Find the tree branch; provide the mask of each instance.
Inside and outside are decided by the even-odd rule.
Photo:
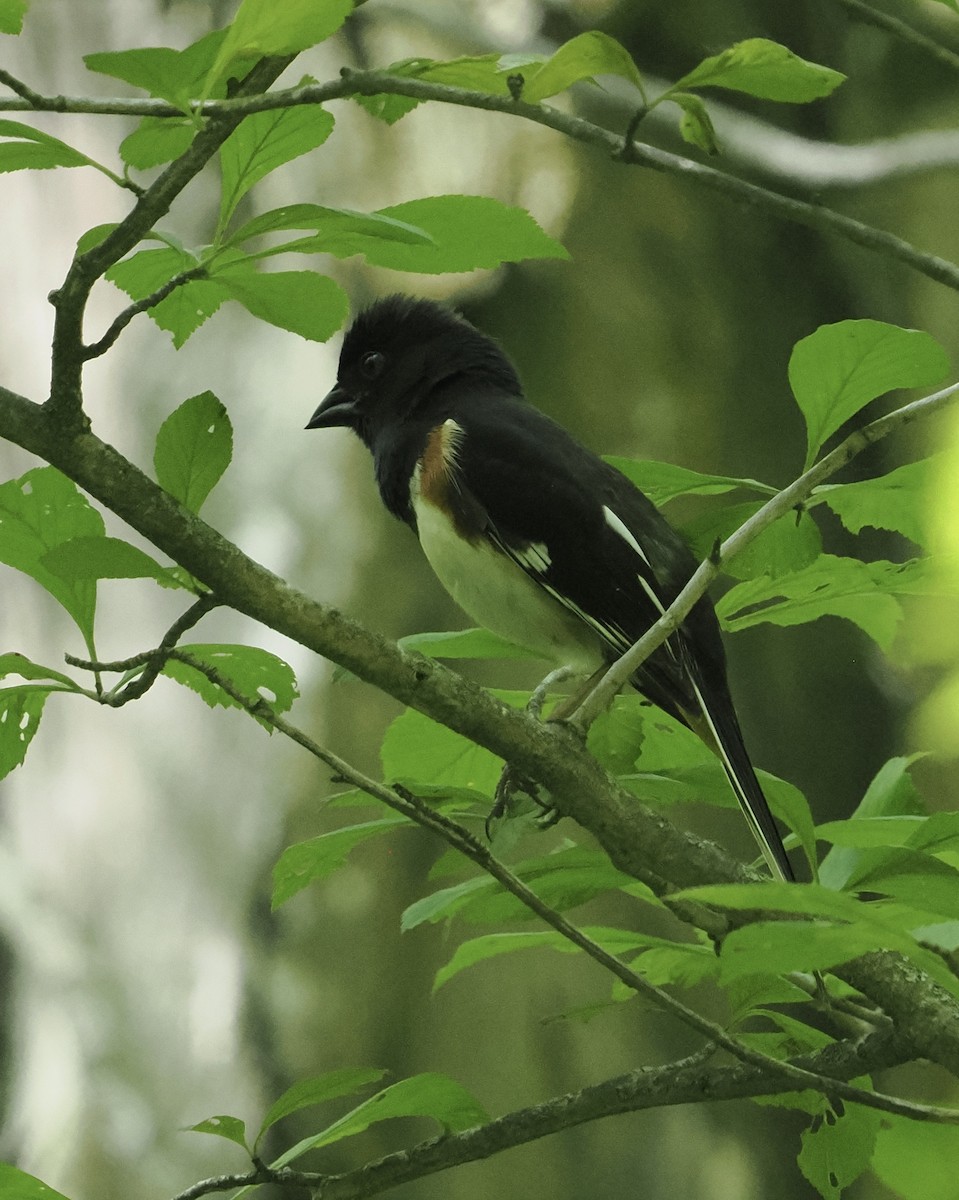
[[[959,71],[959,55],[895,16],[874,8],[860,0],[835,0],[839,5],[846,10],[851,19],[881,29],[906,45],[918,50],[934,59],[938,63],[954,71]]]
[[[903,239],[817,204],[800,200],[726,174],[695,160],[632,141],[625,155],[623,136],[545,104],[531,104],[505,97],[422,80],[393,76],[383,71],[348,72],[339,80],[256,95],[196,103],[193,111],[201,116],[237,120],[250,113],[307,104],[319,104],[356,95],[400,95],[423,101],[433,101],[516,116],[553,129],[573,139],[603,150],[633,165],[649,167],[707,189],[741,205],[765,211],[786,221],[847,240],[873,252],[883,254],[954,290],[959,290],[959,265],[919,250]],[[159,100],[113,100],[93,101],[72,97],[38,97],[39,104],[29,104],[23,99],[0,103],[0,109],[113,114],[182,118],[183,111]],[[167,209],[163,206],[141,230],[141,234]]]

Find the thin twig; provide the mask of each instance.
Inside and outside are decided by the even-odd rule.
[[[90,360],[107,352],[117,340],[122,332],[135,316],[156,306],[176,289],[193,280],[207,277],[207,268],[201,264],[175,276],[154,292],[129,306],[120,312],[102,337],[96,342],[82,346],[80,350],[83,360]]]
[[[42,110],[46,99],[36,92],[5,69],[0,68],[0,83],[5,85],[25,102],[31,109]]]
[[[942,45],[933,38],[921,32],[895,16],[874,8],[860,0],[836,0],[853,19],[880,29],[896,38],[905,44],[919,50],[954,71],[959,71],[959,54]]]
[[[772,498],[720,545],[715,553],[701,563],[686,585],[665,612],[627,652],[613,664],[569,719],[581,730],[586,730],[599,714],[607,708],[616,694],[628,683],[639,667],[680,625],[720,572],[723,564],[738,553],[767,528],[809,497],[814,488],[832,476],[865,448],[912,421],[939,411],[959,390],[957,382],[931,395],[912,402],[874,421],[851,434],[837,447]]]

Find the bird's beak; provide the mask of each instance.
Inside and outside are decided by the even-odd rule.
[[[329,428],[340,427],[355,428],[358,414],[356,397],[337,384],[332,389],[317,408],[308,422],[306,429]]]

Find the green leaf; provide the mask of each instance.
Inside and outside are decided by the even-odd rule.
[[[381,209],[377,215],[394,219],[422,230],[432,238],[433,244],[414,245],[385,240],[364,251],[370,262],[396,270],[435,274],[496,267],[502,263],[544,258],[568,259],[569,255],[561,244],[546,234],[527,211],[484,196],[447,195],[427,197]]]
[[[326,39],[340,27],[353,10],[353,0],[286,0],[279,6],[272,0],[242,0],[209,74],[206,95],[212,85],[238,59],[296,54]]]
[[[897,591],[897,568],[902,565],[881,562],[865,563],[858,560],[823,554],[809,567],[774,580],[763,578],[750,580],[733,587],[715,606],[725,628],[734,631],[766,622],[786,627],[810,622],[828,615],[843,617],[856,623],[886,651],[891,647],[903,611],[891,593]]]
[[[871,1164],[878,1134],[886,1118],[876,1110],[860,1105],[851,1104],[844,1107],[842,1113],[837,1115],[827,1108],[824,1120],[816,1120],[802,1133],[802,1146],[797,1161],[800,1170],[825,1200],[840,1200],[848,1188]],[[933,1200],[927,1195],[923,1200]]]
[[[232,1141],[247,1150],[245,1123],[239,1118],[228,1115],[216,1115],[208,1118],[194,1125],[187,1127],[187,1131],[191,1131],[213,1135]]]
[[[463,970],[494,957],[529,949],[547,948],[563,953],[581,953],[579,947],[555,931],[534,931],[519,933],[495,933],[471,939],[459,945],[449,962],[437,972],[433,986],[434,992]],[[612,954],[623,954],[649,941],[658,942],[662,939],[650,939],[645,935],[623,930],[590,928],[583,931]]]
[[[306,1138],[286,1152],[271,1165],[275,1168],[285,1166],[309,1150],[327,1145],[362,1132],[377,1122],[390,1118],[416,1116],[433,1117],[448,1132],[458,1132],[488,1121],[488,1115],[475,1098],[457,1082],[441,1074],[427,1073],[403,1080],[381,1091],[320,1133]]]
[[[226,289],[215,280],[207,279],[194,279],[181,284],[161,301],[148,310],[149,317],[158,327],[171,333],[174,347],[179,350],[194,332],[211,316],[216,312],[224,301],[232,298]]]
[[[196,127],[190,119],[177,120],[170,118],[145,117],[134,131],[121,141],[119,151],[124,163],[135,170],[146,170],[177,158],[188,149],[197,132]]]
[[[423,80],[506,97],[509,93],[507,74],[528,64],[542,62],[541,56],[530,55],[500,56],[497,52],[478,56],[463,56],[446,61],[417,57],[395,62],[384,68],[384,72],[390,75]],[[394,123],[421,102],[413,98],[395,95],[353,96],[356,102],[372,115],[388,124]]]
[[[822,552],[822,540],[818,526],[808,513],[789,512],[765,529],[738,553],[722,563],[724,572],[736,579],[745,580],[764,576],[774,579],[799,571],[815,562]],[[709,556],[718,541],[723,541],[743,525],[761,506],[761,501],[715,508],[684,524],[681,531],[697,557],[703,559]]]
[[[601,75],[613,74],[624,78],[635,85],[642,94],[642,81],[638,69],[626,48],[609,36],[597,31],[588,31],[573,38],[564,44],[539,68],[523,72],[525,77],[522,95],[523,100],[534,104],[565,90],[574,83]]]
[[[33,662],[25,656],[17,652],[0,653],[0,679],[15,675],[30,681],[42,680],[47,681],[55,681],[72,690],[76,690],[77,685],[73,679],[56,670]]]
[[[68,612],[81,630],[88,647],[92,644],[97,587],[94,582],[82,580],[68,581],[50,571],[42,562],[47,552],[78,536],[102,536],[104,532],[103,520],[82,495],[73,483],[52,466],[31,469],[19,479],[0,485],[0,561],[30,576],[44,587]]]
[[[720,54],[706,59],[674,85],[677,90],[715,86],[746,93],[763,99],[799,103],[803,103],[829,95],[846,77],[842,73],[802,59],[780,44],[761,38],[753,38],[738,43]],[[674,99],[671,88],[668,99]]]
[[[667,98],[683,109],[679,127],[681,135],[685,141],[701,149],[708,154],[715,155],[720,151],[714,127],[705,105],[701,98],[689,93],[671,91]]]
[[[29,0],[0,0],[0,33],[17,35],[21,32],[23,20],[29,5]]]
[[[0,688],[0,780],[23,762],[30,744],[38,728],[49,689],[38,685]]]
[[[906,847],[876,848],[863,851],[852,874],[843,887],[846,891],[878,892],[922,912],[959,920],[959,871],[948,864],[922,851]]]
[[[88,70],[121,80],[185,111],[189,111],[190,101],[197,98],[226,37],[225,30],[216,30],[202,37],[183,50],[161,47],[97,53],[86,55],[83,60]],[[225,87],[217,89],[217,95],[225,95]]]
[[[755,923],[730,932],[724,940],[720,960],[720,978],[724,985],[742,977],[755,975],[784,974],[799,971],[824,971],[872,951],[884,949],[885,935],[881,928],[860,924],[826,924],[819,922],[782,920]]]
[[[179,275],[197,269],[201,264],[197,257],[185,249],[166,246],[140,251],[110,267],[104,276],[128,294],[136,302],[152,295]],[[173,333],[175,345],[179,348],[225,298],[224,294],[205,278],[183,283],[160,302],[147,310],[150,317],[159,327]]]
[[[921,816],[883,816],[868,818],[852,818],[824,823],[816,826],[816,837],[835,846],[862,849],[874,847],[889,847],[907,844],[914,834],[925,827],[929,819]],[[840,881],[829,881],[829,886],[840,887],[848,875]],[[942,815],[959,817],[959,813]],[[959,839],[959,823],[955,833]]]
[[[869,785],[853,816],[846,824],[852,829],[861,819],[896,817],[915,817],[923,813],[922,803],[908,770],[918,756],[899,756],[888,760],[880,769]],[[836,845],[825,857],[820,865],[819,878],[822,885],[839,890],[846,883],[861,856],[855,851]]]
[[[934,475],[941,465],[934,457],[903,465],[879,477],[845,484],[825,485],[814,490],[813,499],[822,498],[852,534],[858,534],[865,526],[898,532],[919,545],[928,548],[928,533],[927,524],[930,492]]]
[[[328,253],[344,258],[359,253],[375,258],[377,245],[383,240],[414,244],[433,245],[433,239],[428,233],[408,223],[378,214],[309,204],[284,205],[253,218],[230,236],[227,244],[236,245],[261,235],[290,230],[316,230],[315,234],[258,254],[279,252],[291,247],[302,253]]]
[[[154,464],[157,480],[161,487],[192,512],[198,512],[232,459],[232,427],[226,409],[212,392],[207,391],[188,398],[165,420],[158,431],[154,452]]]
[[[258,1146],[264,1134],[281,1119],[305,1108],[357,1092],[367,1084],[379,1081],[386,1072],[375,1068],[341,1068],[321,1076],[299,1081],[286,1090],[270,1107],[265,1115],[253,1146]]]
[[[117,538],[88,536],[74,538],[47,552],[41,560],[45,567],[66,581],[73,582],[84,580],[93,581],[102,578],[153,578],[163,586],[175,588],[185,586],[180,577],[168,568],[164,567],[138,547]]]
[[[687,988],[697,986],[707,980],[713,979],[718,975],[719,964],[712,946],[695,943],[677,943],[658,938],[649,938],[650,948],[643,951],[638,958],[631,960],[630,967],[655,986],[674,986]]]
[[[0,173],[24,169],[47,169],[61,166],[72,167],[91,165],[89,158],[55,137],[16,121],[0,119],[0,138],[15,139],[0,143]]]
[[[248,264],[237,264],[217,271],[214,282],[222,288],[230,299],[238,300],[251,314],[269,323],[313,341],[324,341],[341,328],[349,313],[349,301],[341,287],[331,279],[311,271],[296,271],[265,273]]]
[[[325,109],[312,105],[255,113],[246,118],[226,140],[219,151],[222,173],[219,229],[225,228],[241,199],[255,183],[280,166],[322,145],[333,130],[334,119]]]
[[[10,1164],[0,1163],[0,1195],[5,1200],[68,1200],[65,1196],[40,1180]]]
[[[412,634],[400,639],[398,645],[406,652],[418,652],[435,659],[468,659],[537,658],[535,654],[483,628],[471,628],[466,630]]]
[[[723,494],[740,488],[770,497],[776,494],[776,488],[752,479],[706,474],[673,464],[649,460],[636,460],[614,456],[604,456],[606,461],[627,477],[658,507],[679,496],[686,495],[712,495]]]
[[[777,912],[875,928],[883,949],[897,951],[907,956],[953,996],[959,997],[959,982],[938,955],[924,949],[896,923],[894,912],[891,920],[886,918],[887,907],[880,903],[867,904],[857,901],[848,893],[835,892],[816,884],[770,882],[714,885],[683,890],[673,896],[674,900],[685,900],[735,909]]]
[[[82,234],[77,241],[77,255],[85,254],[103,242],[107,236],[117,228],[117,223],[105,223],[93,227]]]
[[[959,1159],[959,1130],[956,1126],[921,1122],[890,1114],[883,1114],[871,1163],[872,1170],[899,1200],[956,1200],[956,1163]]]
[[[411,780],[428,784],[470,788],[491,796],[502,770],[502,761],[482,747],[411,709],[407,709],[391,723],[386,732],[380,749],[384,778]],[[524,698],[517,696],[517,702],[525,702]]]
[[[182,644],[178,650],[212,668],[253,704],[264,699],[277,714],[288,710],[298,695],[295,674],[283,660],[259,647],[233,644]],[[162,673],[195,691],[211,707],[242,707],[230,695],[189,663],[176,659],[168,659]]]
[[[346,827],[293,845],[284,850],[273,871],[273,888],[271,905],[274,910],[313,882],[325,878],[344,863],[354,847],[374,837],[410,823],[406,818],[397,816]]]
[[[825,441],[869,402],[896,388],[933,386],[948,374],[949,364],[945,351],[929,334],[870,320],[847,320],[820,328],[795,345],[789,363],[789,378],[793,393],[806,421],[808,449],[806,463],[808,467]]]

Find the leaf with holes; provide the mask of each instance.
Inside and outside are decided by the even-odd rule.
[[[158,432],[154,453],[154,467],[159,484],[190,511],[197,512],[230,463],[232,455],[232,426],[224,406],[212,392],[207,391],[186,399],[163,423]]]

